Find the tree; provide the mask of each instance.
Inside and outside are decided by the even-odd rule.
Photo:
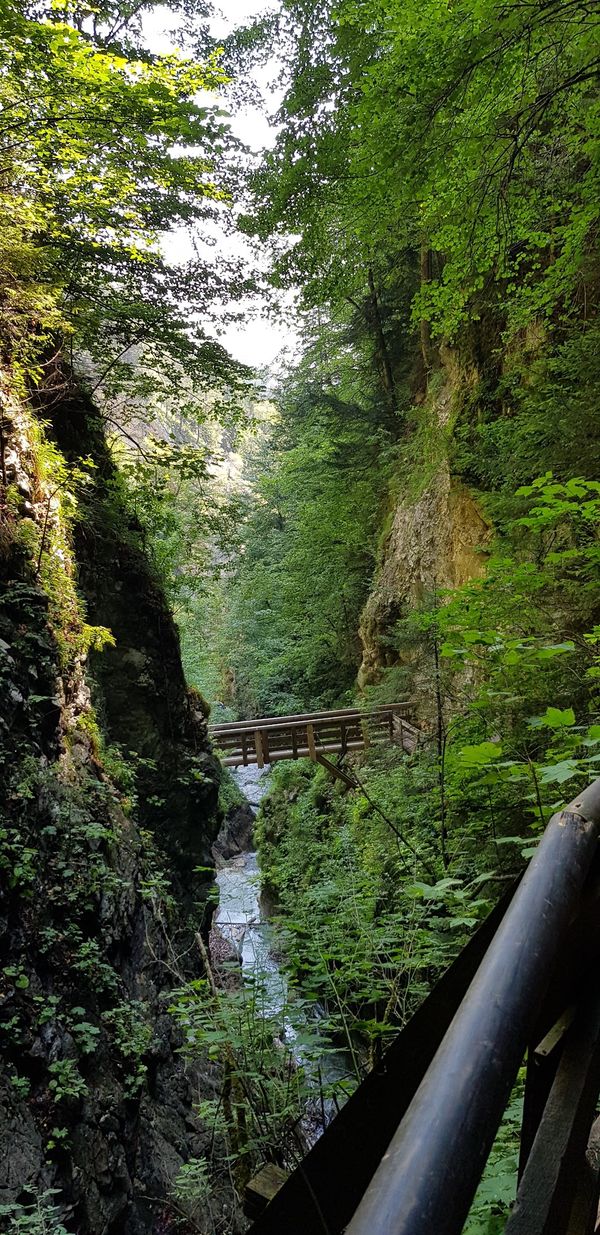
[[[408,250],[421,259],[421,291],[414,308],[416,319],[430,319],[439,332],[454,335],[460,325],[480,311],[484,298],[516,327],[538,313],[551,318],[558,306],[579,313],[594,294],[593,238],[598,217],[598,19],[585,0],[570,0],[569,5],[538,0],[526,7],[509,0],[460,0],[459,5],[417,0],[344,0],[334,7],[324,3],[311,11],[299,0],[283,4],[287,93],[280,114],[281,132],[257,182],[259,232],[277,238],[293,234],[275,263],[279,278],[300,278],[307,296],[335,301],[344,287],[354,287],[358,273]]]
[[[160,237],[166,229],[205,221],[227,197],[216,177],[229,137],[216,108],[198,104],[198,92],[215,92],[226,80],[215,51],[201,64],[177,54],[153,57],[144,48],[139,31],[139,8],[108,6],[90,18],[87,9],[76,7],[67,17],[56,10],[32,16],[17,4],[6,4],[0,18],[0,76],[3,222],[0,228],[1,326],[5,359],[21,372],[25,385],[57,386],[55,355],[90,355],[95,365],[89,385],[95,389],[111,380],[134,387],[143,366],[167,375],[172,385],[185,374],[198,385],[240,386],[246,376],[206,332],[202,320],[214,298],[233,285],[247,287],[238,270],[193,261],[179,269],[169,269],[160,254]]]

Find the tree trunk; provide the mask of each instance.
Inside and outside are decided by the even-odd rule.
[[[373,328],[378,366],[387,401],[393,414],[397,410],[395,386],[392,366],[388,348],[384,333],[378,296],[372,268],[368,267],[368,278],[369,296],[368,300],[369,310],[368,315]]]
[[[431,330],[429,321],[421,316],[420,327],[420,339],[422,356],[426,377],[428,377],[433,367],[432,356]],[[424,239],[421,244],[420,255],[420,270],[421,290],[431,282],[432,273],[431,264],[431,252],[427,243]]]

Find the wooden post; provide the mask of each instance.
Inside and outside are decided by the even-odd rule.
[[[246,1185],[244,1200],[244,1211],[247,1217],[252,1219],[260,1216],[267,1206],[286,1181],[288,1177],[288,1173],[278,1166],[268,1162]]]
[[[310,757],[312,761],[316,761],[316,749],[314,732],[314,728],[313,724],[309,722],[306,727],[307,735],[307,743]]]
[[[242,757],[244,766],[248,766],[247,740],[246,741],[247,735],[243,730],[241,733]]]
[[[341,738],[341,749],[342,753],[345,753],[347,746],[347,728],[346,723],[343,719],[340,724]]]
[[[263,751],[263,757],[265,762],[269,764],[269,749],[268,732],[264,728],[261,732],[261,736]]]
[[[393,740],[396,744],[400,745],[401,749],[404,749],[404,730],[402,717],[394,713],[393,722]]]
[[[254,731],[254,738],[257,761],[258,768],[263,768],[265,762],[263,752],[261,732],[258,729]]]
[[[598,1203],[600,1188],[600,1119],[596,1119],[592,1127],[584,1160],[579,1165],[580,1180],[566,1235],[594,1235],[598,1230]]]

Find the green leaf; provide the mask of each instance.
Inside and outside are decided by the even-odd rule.
[[[563,783],[571,779],[578,774],[580,770],[579,761],[572,759],[565,759],[556,764],[543,766],[540,770],[540,779],[542,784],[557,783]]]
[[[546,727],[554,729],[566,728],[574,725],[576,720],[574,710],[570,708],[562,710],[552,706],[549,706],[541,717],[533,717],[529,723],[532,728]]]
[[[422,896],[424,899],[431,900],[443,899],[450,888],[461,882],[459,880],[451,878],[446,878],[433,885],[418,881],[405,888],[405,892],[410,895]]]
[[[555,644],[548,644],[539,649],[536,654],[538,659],[543,660],[551,659],[562,654],[573,652],[575,649],[575,644],[571,641],[564,641],[566,642]]]
[[[510,649],[502,658],[502,663],[509,666],[513,666],[519,664],[523,657],[523,654],[514,649]]]
[[[491,761],[498,758],[502,753],[502,745],[498,742],[485,741],[476,745],[471,745],[463,747],[459,750],[459,759],[462,766],[468,768],[483,768]]]

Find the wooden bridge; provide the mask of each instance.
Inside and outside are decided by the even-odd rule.
[[[362,750],[374,743],[391,742],[412,753],[417,744],[419,731],[406,719],[411,707],[408,701],[367,710],[347,709],[256,719],[209,726],[209,731],[214,744],[221,753],[223,765],[232,767],[256,764],[260,767],[278,760],[308,758],[332,768],[327,756]]]

